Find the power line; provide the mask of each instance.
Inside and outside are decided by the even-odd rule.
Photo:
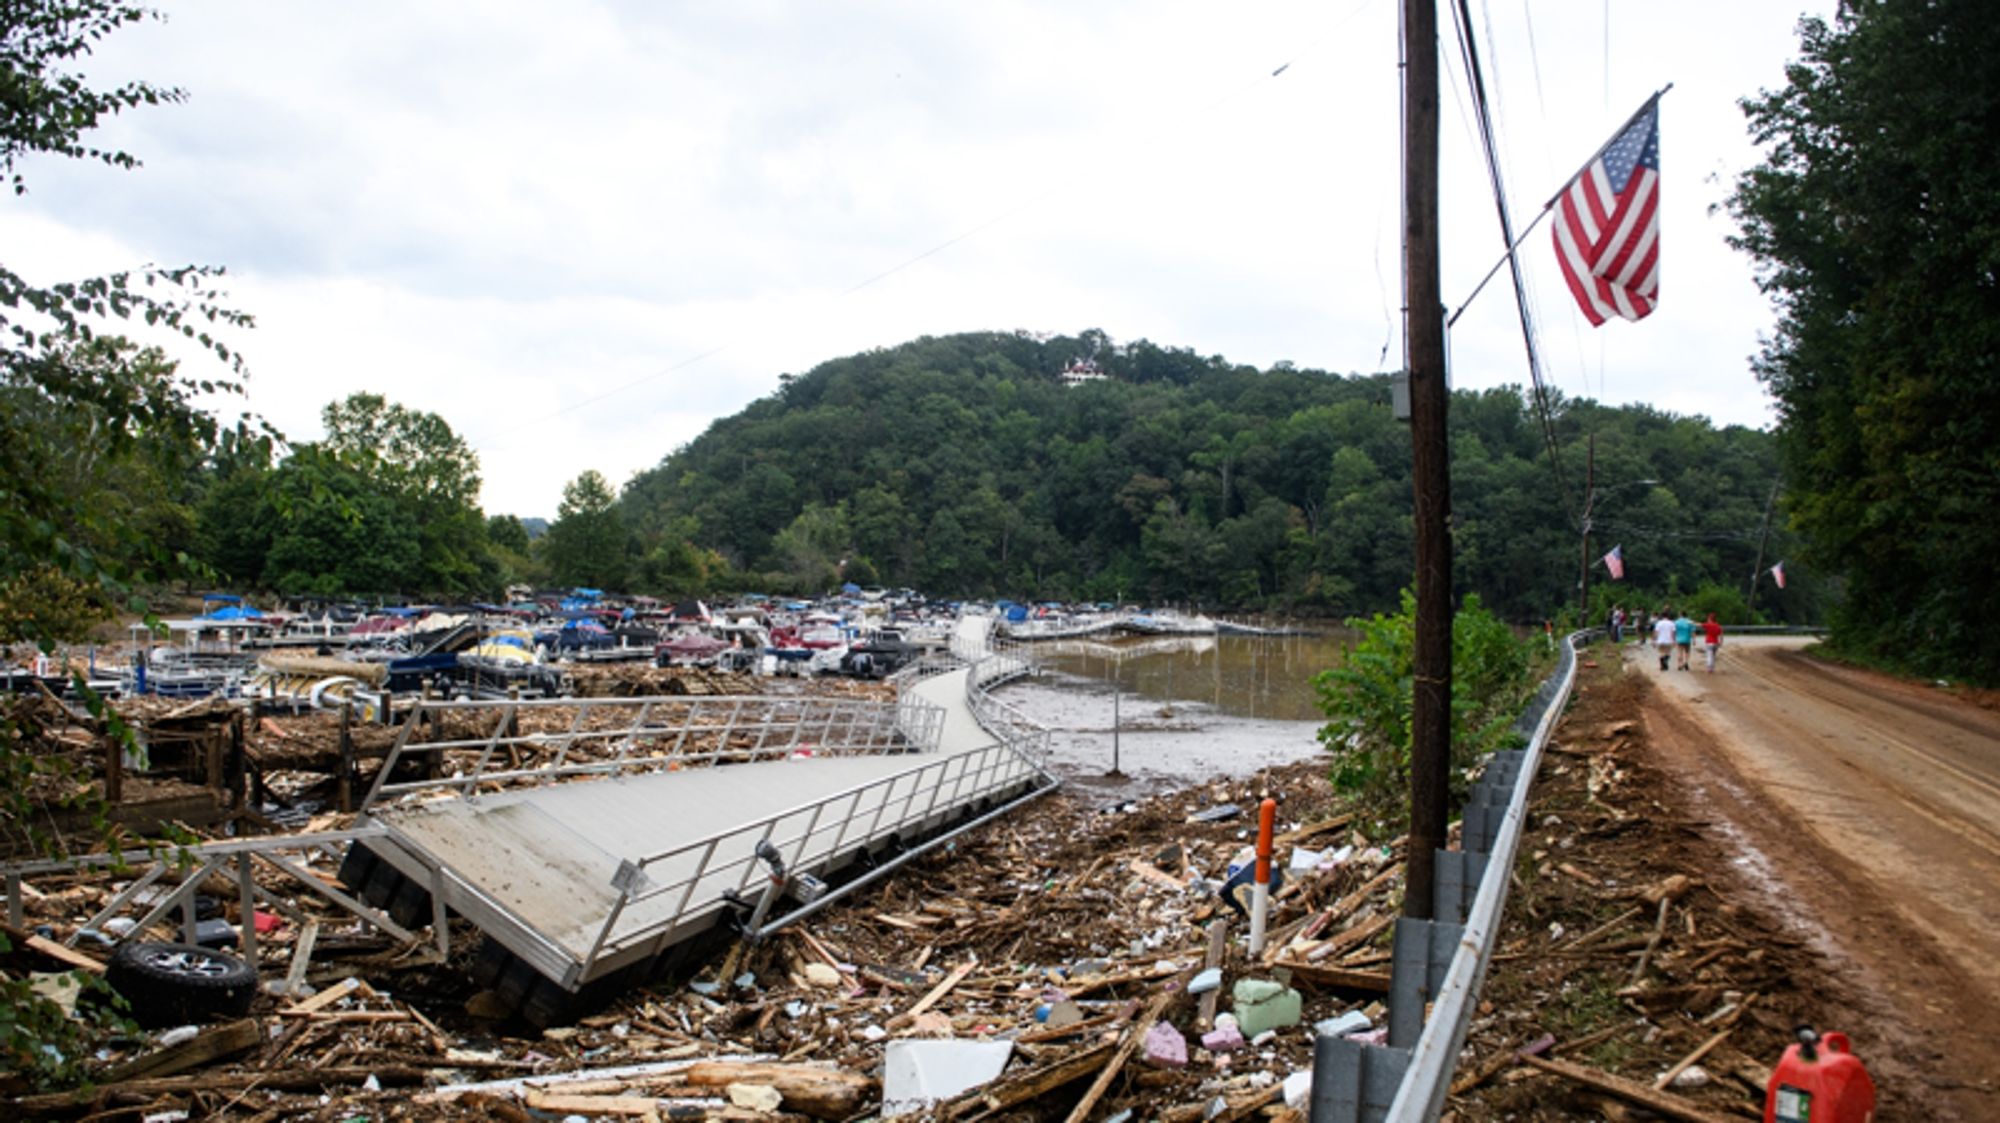
[[[1535,323],[1527,299],[1514,236],[1494,134],[1492,115],[1473,32],[1468,0],[1458,0],[1452,7],[1455,25],[1472,93],[1484,158],[1504,240],[1508,248],[1506,260],[1512,279],[1524,345],[1527,353],[1535,406],[1563,506],[1579,527],[1583,522],[1563,471],[1539,353]]]

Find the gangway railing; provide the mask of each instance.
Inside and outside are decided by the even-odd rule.
[[[362,805],[364,810],[383,801],[450,791],[471,797],[486,789],[635,774],[702,765],[781,759],[805,753],[817,755],[868,755],[935,750],[944,724],[944,710],[933,704],[907,695],[894,702],[811,697],[753,696],[497,700],[421,700],[405,720]],[[487,730],[484,735],[417,741],[414,734],[457,718]],[[566,727],[519,732],[523,718],[562,714]],[[410,761],[423,762],[429,775],[395,781],[398,766]]]
[[[714,901],[745,893],[766,869],[757,852],[768,845],[782,855],[785,870],[802,870],[833,857],[934,830],[958,807],[982,795],[1017,795],[1023,784],[1046,790],[1044,773],[1008,742],[997,741],[969,752],[940,756],[906,772],[860,784],[696,841],[623,862],[612,882],[618,896],[588,955],[576,966],[576,979],[588,980],[604,969],[656,953],[672,941],[691,916],[713,912]],[[802,908],[761,927],[758,934],[771,931],[812,910]],[[645,917],[622,935],[618,930],[622,919],[636,914]],[[1008,797],[1007,808],[1020,800]]]

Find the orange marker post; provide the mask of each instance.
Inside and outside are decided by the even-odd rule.
[[[1272,871],[1271,866],[1276,807],[1276,799],[1266,798],[1260,803],[1258,837],[1252,895],[1251,924],[1248,949],[1250,954],[1257,955],[1263,951]]]

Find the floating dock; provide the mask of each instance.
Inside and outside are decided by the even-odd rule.
[[[1045,731],[987,695],[987,688],[1030,669],[1025,661],[988,650],[986,620],[969,620],[953,638],[953,657],[914,667],[893,703],[794,696],[424,702],[383,764],[364,810],[371,836],[351,846],[340,879],[403,925],[442,924],[446,910],[470,920],[485,936],[473,974],[536,1022],[560,1020],[585,988],[661,968],[694,939],[722,929],[755,939],[885,874],[929,847],[1053,789]],[[575,711],[566,728],[551,732],[536,710]],[[418,742],[413,733],[425,729],[484,732]]]

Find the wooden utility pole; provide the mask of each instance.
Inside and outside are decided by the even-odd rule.
[[[1409,382],[1413,454],[1416,608],[1412,712],[1411,811],[1403,916],[1432,919],[1435,851],[1447,845],[1452,657],[1452,559],[1449,532],[1448,395],[1440,280],[1438,39],[1436,0],[1404,0],[1404,273],[1406,364]]]

